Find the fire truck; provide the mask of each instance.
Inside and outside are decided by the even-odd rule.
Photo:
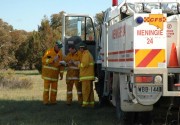
[[[106,96],[116,108],[118,117],[122,117],[122,112],[147,112],[153,110],[153,105],[157,103],[162,97],[180,97],[180,67],[179,63],[180,59],[180,0],[125,0],[118,4],[117,0],[113,0],[113,6],[103,12],[103,21],[97,34],[97,25],[94,21],[93,18],[85,14],[70,14],[64,13],[63,18],[62,39],[64,46],[64,52],[66,55],[68,45],[73,44],[77,45],[81,41],[86,43],[88,49],[94,57],[96,70],[95,70],[98,82],[100,84],[98,89],[102,92],[101,96]]]

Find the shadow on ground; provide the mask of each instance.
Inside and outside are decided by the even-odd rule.
[[[66,105],[64,101],[58,101],[57,105],[55,105],[47,106],[43,105],[41,101],[24,101],[4,100],[0,100],[0,125],[133,125],[120,121],[118,121],[116,116],[115,109],[113,106],[106,106],[99,108],[82,108],[78,103],[77,101],[73,102],[71,106]],[[162,125],[165,123],[165,119],[167,111],[167,107],[164,107],[164,111],[162,105],[157,107],[161,107],[161,109],[155,108],[155,111],[152,112],[153,117],[154,121],[151,125]],[[177,121],[176,120],[175,124],[170,124],[172,125],[176,125]],[[174,115],[177,117],[177,114]],[[175,118],[174,116],[173,119]]]
[[[12,101],[0,100],[0,125],[114,125],[118,124],[116,120],[114,107],[110,107],[96,108],[91,108],[83,109],[77,102],[73,102],[72,106],[67,106],[64,101],[60,101],[55,105],[47,106],[43,105],[41,101]]]

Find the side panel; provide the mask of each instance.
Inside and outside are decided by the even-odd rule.
[[[126,35],[125,50],[125,60],[126,58],[125,67],[128,68],[133,68],[134,60],[134,21],[133,17],[125,21],[126,23]]]
[[[133,67],[133,27],[132,29],[133,21],[133,17],[128,18],[120,22],[108,27],[108,67],[113,68],[122,68]]]
[[[125,45],[125,22],[121,22],[111,26],[109,26],[108,35],[108,65],[109,63],[108,67],[124,67],[125,65],[125,47],[124,49]]]
[[[163,96],[180,96],[180,85],[179,87],[180,81],[180,34],[180,15],[172,15],[167,18],[167,56],[168,78],[168,82],[164,84],[163,91]]]

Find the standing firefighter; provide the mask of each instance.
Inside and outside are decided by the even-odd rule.
[[[86,44],[82,42],[81,42],[79,46],[79,49],[82,53],[81,62],[78,66],[80,69],[80,80],[82,83],[82,90],[83,100],[82,107],[94,107],[95,102],[94,101],[93,83],[94,77],[95,79],[94,74],[94,61],[92,56],[88,50],[86,48]]]
[[[78,65],[80,62],[80,56],[76,50],[75,46],[73,45],[69,45],[69,52],[65,58],[64,60],[66,61],[67,65],[66,83],[67,85],[67,100],[66,104],[69,105],[73,102],[72,101],[73,94],[72,93],[74,83],[77,91],[78,99],[78,101],[81,105],[82,103],[82,99],[81,84],[79,81],[79,70]]]
[[[42,58],[42,66],[43,64],[42,73],[42,77],[44,80],[44,87],[43,100],[43,104],[47,105],[48,104],[54,104],[58,103],[56,102],[57,92],[58,80],[59,74],[60,76],[60,80],[62,80],[63,76],[63,70],[64,70],[63,66],[60,65],[60,60],[61,62],[63,57],[61,47],[62,49],[62,45],[61,41],[58,40],[53,48],[51,48],[45,52],[44,56]],[[49,96],[50,93],[50,98]]]

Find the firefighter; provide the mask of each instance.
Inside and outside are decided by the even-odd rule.
[[[66,103],[67,105],[71,105],[72,101],[73,93],[72,94],[73,87],[74,83],[77,91],[78,99],[78,101],[81,105],[82,103],[82,96],[81,83],[79,81],[79,70],[78,65],[80,62],[80,56],[78,52],[77,53],[76,49],[74,45],[69,45],[69,49],[68,47],[69,52],[65,58],[64,61],[66,62],[67,68],[66,80],[67,88],[67,98]]]
[[[94,61],[92,56],[90,52],[87,50],[86,45],[85,43],[81,42],[79,45],[79,51],[83,52],[82,53],[82,58],[81,56],[80,64],[78,66],[80,69],[80,80],[82,83],[82,90],[83,100],[82,107],[94,107],[95,102],[94,101],[94,95],[93,86],[93,82],[95,78],[94,73]]]
[[[56,40],[55,46],[47,50],[42,58],[42,79],[44,79],[44,85],[43,100],[43,104],[47,105],[50,104],[56,104],[57,91],[58,83],[59,76],[60,76],[60,80],[64,79],[63,78],[63,72],[64,68],[63,67],[60,63],[62,61],[63,57],[62,50],[61,51],[62,45],[62,44],[60,40],[58,40],[57,42]]]

